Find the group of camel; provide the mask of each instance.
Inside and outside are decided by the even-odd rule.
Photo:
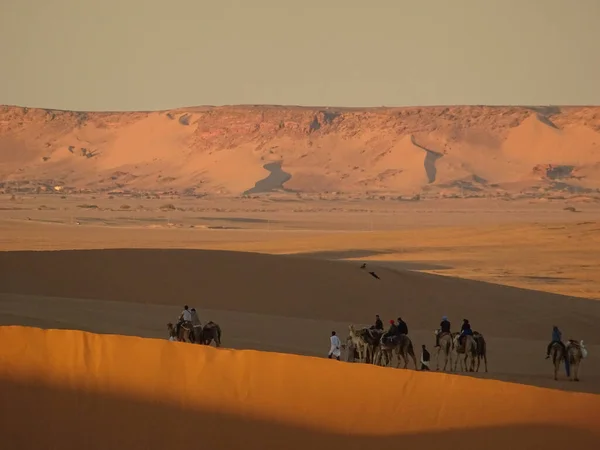
[[[365,327],[357,329],[351,324],[345,347],[349,347],[349,351],[361,362],[384,366],[391,365],[393,354],[397,355],[397,368],[404,360],[404,369],[408,367],[409,357],[417,370],[417,362],[412,341],[406,334],[397,335],[394,340],[383,340],[384,331],[378,329]],[[481,361],[484,362],[485,372],[488,372],[487,361],[487,346],[484,336],[475,330],[472,335],[465,335],[461,346],[459,342],[460,332],[444,333],[436,330],[439,340],[439,346],[436,353],[436,370],[440,371],[440,354],[444,356],[443,372],[447,370],[449,362],[450,371],[456,372],[459,360],[461,371],[474,372],[479,372]],[[569,340],[565,346],[556,342],[552,344],[550,353],[554,367],[554,379],[558,381],[558,373],[561,364],[566,364],[570,368],[566,371],[571,381],[579,381],[579,371],[580,363],[587,353],[582,341]]]
[[[568,340],[567,345],[556,342],[552,343],[550,350],[550,354],[554,368],[554,380],[558,380],[558,374],[561,364],[569,365],[567,372],[571,381],[579,381],[579,369],[582,359],[586,357],[587,351],[582,341]]]
[[[384,331],[379,329],[365,327],[357,330],[354,326],[350,324],[347,345],[356,352],[359,362],[371,363],[376,365],[385,366],[390,366],[394,353],[397,357],[397,368],[404,360],[404,368],[408,367],[409,358],[411,358],[417,370],[417,363],[413,345],[411,339],[405,334],[400,334],[391,340],[383,339]],[[472,336],[468,335],[464,337],[463,346],[459,345],[460,333],[439,333],[439,345],[437,353],[437,366],[435,370],[439,370],[439,359],[440,353],[444,353],[444,360],[443,371],[447,369],[449,361],[451,371],[456,371],[458,362],[460,361],[462,371],[478,372],[483,359],[486,373],[488,371],[487,364],[487,349],[485,339],[481,333],[474,332]]]
[[[168,332],[170,341],[171,340],[182,342],[196,343],[204,345],[210,345],[214,340],[216,348],[221,346],[221,329],[219,325],[213,321],[209,321],[204,326],[200,325],[188,325],[184,323],[180,325],[179,330],[170,321],[167,325]]]

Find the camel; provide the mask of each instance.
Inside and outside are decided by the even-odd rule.
[[[368,344],[363,337],[362,330],[358,331],[353,327],[355,326],[351,324],[349,327],[349,338],[352,342],[353,346],[356,350],[358,354],[358,362],[366,362],[366,354],[368,350]]]
[[[439,334],[439,346],[437,352],[437,365],[436,370],[439,371],[439,361],[440,353],[443,352],[444,354],[444,362],[443,371],[446,371],[448,360],[450,363],[450,369],[452,372],[452,359],[453,341],[451,333],[438,333],[436,330],[436,334]]]
[[[363,340],[366,344],[366,354],[365,363],[373,363],[375,355],[380,344],[381,337],[383,333],[383,330],[381,330],[370,328],[365,328],[361,330],[361,336]]]
[[[386,367],[390,365],[392,361],[393,355],[393,351],[396,345],[385,342],[385,343],[380,342],[378,346],[375,348],[372,361],[372,364]]]
[[[209,321],[202,327],[197,327],[196,331],[199,335],[197,337],[197,343],[205,345],[210,345],[213,340],[217,348],[221,346],[221,329],[219,325],[213,321]]]
[[[487,344],[482,334],[478,332],[474,332],[473,336],[475,341],[477,345],[477,352],[476,350],[477,357],[476,372],[479,372],[481,361],[483,359],[485,367],[485,372],[488,373],[487,360]]]
[[[553,342],[550,349],[550,354],[554,368],[554,381],[558,380],[558,370],[559,372],[561,362],[566,362],[566,352],[564,346],[557,342]]]
[[[578,378],[580,364],[583,358],[587,357],[587,351],[582,340],[578,342],[574,340],[569,340],[566,346],[566,358],[568,359],[570,367],[570,377],[571,381],[579,382],[579,376]]]
[[[456,372],[458,362],[460,359],[461,367],[461,371],[473,372],[475,367],[475,361],[477,357],[477,344],[474,338],[470,335],[466,335],[464,338],[464,343],[462,347],[459,342],[460,333],[456,332],[453,335],[453,339],[454,349],[456,353],[456,357],[454,365],[454,371]],[[467,363],[469,357],[471,358],[471,362],[470,367]],[[464,357],[462,360],[459,356],[464,352]]]
[[[179,332],[176,334],[176,328],[170,321],[167,326],[170,338],[174,338],[178,341],[183,342],[192,342],[190,337],[191,329],[186,327],[182,324],[179,328]]]
[[[416,371],[417,367],[416,358],[412,342],[408,336],[403,334],[398,337],[392,342],[386,341],[380,341],[378,348],[377,346],[376,356],[373,361],[373,364],[387,366],[391,364],[394,350],[397,356],[397,368],[399,368],[402,360],[404,361],[404,369],[408,368],[409,357],[412,358]]]
[[[404,359],[404,369],[408,368],[409,357],[412,358],[416,371],[417,369],[417,363],[413,345],[411,339],[406,335],[400,335],[400,340],[396,349],[398,358],[398,368],[400,364],[400,358]]]

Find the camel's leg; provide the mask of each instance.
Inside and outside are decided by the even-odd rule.
[[[436,355],[436,371],[439,371],[439,361],[441,349],[441,347],[438,347]],[[444,369],[445,371],[445,367],[444,365]]]
[[[572,365],[572,370],[571,374],[572,378],[572,381],[579,381],[578,374],[579,366],[579,362],[575,361],[574,362]]]
[[[417,368],[417,364],[416,357],[414,353],[415,352],[411,352],[410,355],[413,361],[415,368],[415,370],[419,370]],[[406,366],[405,367],[406,369]]]
[[[485,370],[486,374],[488,371],[487,360],[487,356],[485,352],[483,355],[483,357]]]

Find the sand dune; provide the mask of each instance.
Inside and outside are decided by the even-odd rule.
[[[465,444],[489,449],[528,448],[562,449],[566,445],[582,449],[594,449],[599,437],[600,396],[566,393],[487,380],[472,380],[451,375],[396,371],[291,355],[207,348],[156,340],[20,327],[1,327],[0,340],[12,343],[0,347],[1,428],[4,443],[13,448],[158,449],[198,444],[206,448],[314,448],[360,448],[401,443],[422,448],[464,448]]]
[[[89,331],[166,338],[166,322],[175,320],[184,303],[196,307],[204,320],[215,320],[222,326],[224,343],[240,349],[272,350],[307,355],[324,356],[328,348],[328,336],[333,328],[345,339],[349,323],[369,325],[377,313],[387,320],[402,316],[409,325],[411,338],[418,347],[423,343],[433,350],[434,340],[433,331],[445,313],[457,329],[463,317],[469,318],[475,329],[483,333],[488,341],[490,371],[476,376],[556,388],[600,393],[600,342],[596,324],[600,318],[600,302],[412,271],[376,262],[368,264],[379,276],[379,280],[372,277],[355,262],[332,261],[293,255],[273,255],[243,252],[169,249],[109,249],[102,250],[0,252],[0,324],[83,329]],[[553,324],[559,324],[565,337],[585,341],[590,353],[583,364],[580,383],[566,382],[563,371],[559,382],[553,381],[551,363],[543,358]]]
[[[364,109],[243,106],[191,108],[170,111],[106,113],[75,112],[0,106],[0,186],[5,192],[61,189],[61,192],[169,192],[217,196],[240,196],[270,174],[262,166],[277,161],[290,177],[283,187],[291,191],[289,195],[306,197],[335,194],[343,197],[366,198],[385,196],[393,198],[486,197],[597,195],[600,188],[600,109],[596,107],[567,107],[544,110],[522,107],[478,107],[378,108]],[[550,166],[560,169],[549,174],[538,168]]]
[[[451,315],[457,324],[464,317],[469,317],[474,326],[488,335],[546,340],[553,323],[563,323],[569,334],[595,344],[600,344],[595,322],[588,321],[590,316],[600,317],[600,302],[424,273],[400,270],[375,264],[373,268],[380,277],[379,281],[360,268],[358,263],[305,258],[293,256],[211,250],[108,249],[100,250],[0,252],[0,284],[4,293],[41,295],[67,298],[98,299],[181,306],[187,303],[207,308],[363,323],[370,321],[376,313],[392,318],[401,314],[414,329],[433,330],[443,314]]]

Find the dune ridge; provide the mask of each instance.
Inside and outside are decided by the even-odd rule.
[[[13,326],[0,328],[0,341],[11,344],[0,346],[0,382],[15,382],[69,389],[78,392],[134,397],[150,402],[176,405],[184,410],[203,410],[346,435],[347,439],[361,435],[380,436],[519,425],[570,427],[570,441],[590,449],[590,436],[599,437],[600,395],[568,393],[489,380],[476,380],[452,375],[383,369],[370,366],[346,364],[329,360],[281,354],[209,348],[158,340],[112,335],[97,335],[80,331],[52,330]],[[2,388],[2,416],[9,418],[0,425],[3,435],[15,438],[31,426],[16,425],[19,419],[8,413],[10,392]],[[112,411],[115,421],[123,420],[121,427],[125,429],[140,418],[126,416],[126,412]],[[101,423],[96,423],[98,438],[103,434],[122,433],[122,428],[112,429]],[[94,416],[96,404],[81,401],[78,412]],[[35,411],[36,404],[28,405],[23,398],[18,407],[22,413]],[[262,436],[245,436],[251,449]],[[82,437],[76,428],[66,433],[74,441]],[[171,424],[165,422],[162,432],[169,436]],[[31,417],[32,423],[43,423],[44,417]],[[548,439],[543,448],[558,448]],[[499,448],[491,440],[487,448]],[[202,423],[197,423],[198,431],[202,436]],[[236,432],[223,429],[219,435]],[[514,448],[529,448],[521,442]],[[289,448],[301,448],[291,442]],[[315,441],[316,448],[323,448]]]
[[[110,192],[116,195],[148,192],[220,197],[254,195],[253,187],[270,175],[265,165],[276,162],[287,175],[282,186],[275,185],[269,188],[283,195],[306,197],[386,198],[539,197],[586,195],[596,198],[600,190],[600,107],[563,107],[557,108],[468,106],[391,108],[317,108],[263,105],[186,108],[168,111],[142,112],[75,112],[5,106],[0,108],[0,188],[5,192]]]

